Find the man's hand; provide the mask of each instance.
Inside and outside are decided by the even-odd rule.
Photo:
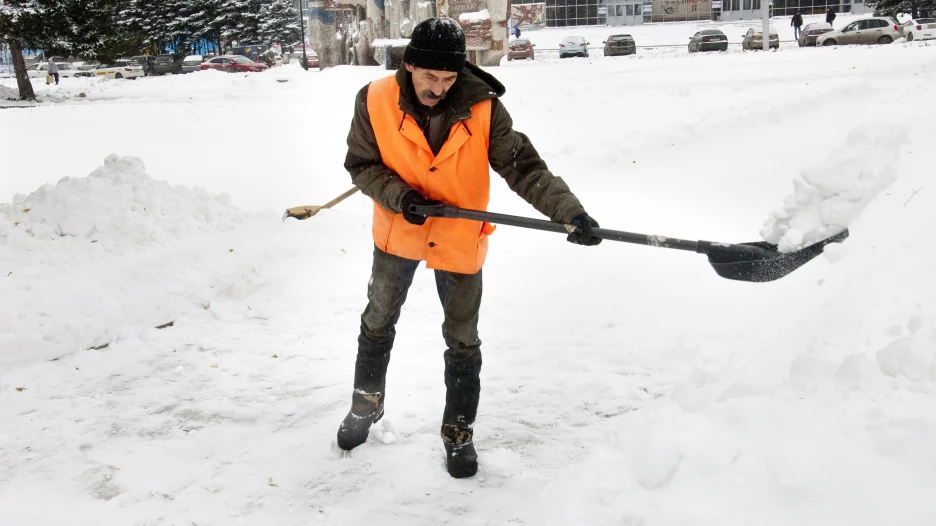
[[[598,222],[586,213],[582,213],[574,218],[570,224],[579,228],[579,231],[571,233],[567,236],[567,241],[576,244],[588,246],[592,246],[600,244],[602,239],[593,234],[592,230],[599,227]]]
[[[415,213],[410,210],[410,206],[425,206],[442,204],[441,202],[424,198],[419,192],[412,190],[404,195],[401,206],[402,210],[401,212],[405,220],[411,224],[422,225],[426,222],[427,217]]]

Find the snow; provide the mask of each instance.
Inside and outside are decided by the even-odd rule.
[[[387,413],[365,444],[344,458],[333,443],[350,401],[356,341],[371,263],[370,201],[359,194],[307,220],[279,222],[284,207],[324,203],[351,187],[343,162],[354,97],[364,83],[391,73],[377,67],[339,67],[308,73],[292,65],[256,74],[198,73],[128,80],[64,79],[57,87],[34,81],[40,105],[0,111],[0,423],[0,506],[5,524],[386,524],[924,525],[936,522],[931,496],[936,487],[936,263],[928,233],[936,209],[929,148],[936,140],[931,93],[936,74],[936,47],[919,42],[882,46],[803,49],[784,41],[779,51],[688,54],[682,46],[697,25],[632,27],[639,45],[655,41],[680,47],[639,50],[636,56],[561,60],[545,55],[488,69],[508,87],[503,104],[555,173],[562,176],[604,228],[736,243],[755,240],[767,217],[808,238],[847,224],[851,237],[779,281],[755,284],[723,280],[699,254],[605,241],[598,247],[574,247],[558,235],[501,226],[491,239],[480,328],[484,354],[481,403],[475,434],[482,469],[472,480],[453,480],[445,473],[439,427],[444,401],[440,307],[431,271],[418,272],[401,318],[388,379]],[[491,211],[539,216],[494,176]],[[874,109],[914,107],[914,120],[881,122]],[[524,36],[557,44],[567,30],[525,31]]]
[[[764,240],[778,246],[779,252],[792,252],[837,234],[849,226],[861,211],[897,178],[896,165],[899,160],[902,146],[908,143],[907,133],[902,126],[885,126],[873,132],[865,127],[856,128],[848,135],[845,146],[834,151],[830,158],[821,165],[802,170],[802,178],[794,181],[795,192],[786,197],[782,208],[772,212],[761,231]]]
[[[459,21],[477,21],[490,20],[490,12],[486,9],[476,12],[471,12],[461,13],[459,16]]]

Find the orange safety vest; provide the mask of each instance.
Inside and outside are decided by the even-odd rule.
[[[491,100],[486,100],[471,107],[471,117],[454,125],[438,155],[434,155],[418,123],[399,108],[400,88],[395,77],[391,76],[371,83],[367,94],[367,107],[383,163],[426,198],[473,210],[486,210],[489,201],[490,181],[488,150],[491,114]],[[487,253],[488,237],[494,230],[494,225],[464,219],[430,218],[421,226],[408,223],[401,214],[394,214],[374,202],[373,237],[376,246],[388,253],[412,260],[426,260],[428,268],[466,274],[476,274],[482,267]]]

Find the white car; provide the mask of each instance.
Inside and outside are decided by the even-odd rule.
[[[908,21],[902,25],[900,31],[907,41],[922,40],[927,40],[936,38],[936,18],[922,18]]]
[[[100,78],[104,77],[118,79],[125,78],[134,79],[144,76],[144,70],[137,62],[125,60],[121,60],[113,63],[99,65],[93,70],[96,77]]]
[[[33,64],[27,68],[27,75],[31,78],[45,78],[48,74],[48,62]],[[60,78],[74,77],[78,70],[72,63],[60,63],[56,62]]]
[[[584,37],[578,36],[572,36],[570,37],[564,37],[561,42],[559,48],[559,55],[560,59],[572,56],[588,57],[588,50],[587,45],[589,44]]]

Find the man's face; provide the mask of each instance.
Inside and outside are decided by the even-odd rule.
[[[448,91],[454,83],[457,77],[457,73],[439,70],[432,70],[415,67],[409,64],[405,64],[406,68],[411,74],[415,92],[421,104],[430,107],[434,106],[445,97]]]

